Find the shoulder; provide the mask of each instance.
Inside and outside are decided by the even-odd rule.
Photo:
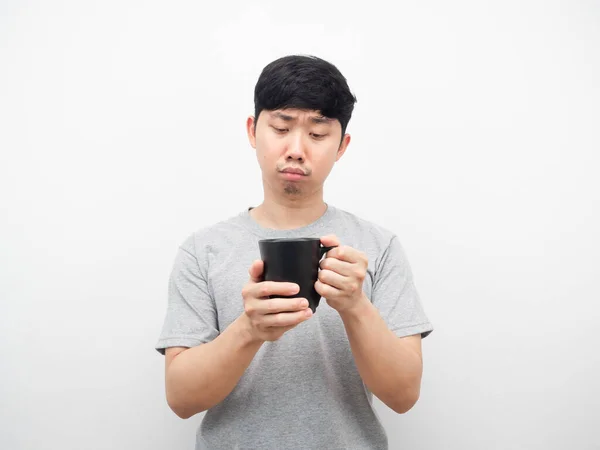
[[[196,256],[213,252],[220,247],[224,245],[230,245],[240,238],[243,234],[244,228],[241,219],[241,213],[233,215],[212,224],[198,228],[187,235],[180,244],[180,248]]]
[[[370,247],[378,253],[383,252],[397,236],[393,231],[386,227],[367,218],[363,217],[344,209],[336,208],[337,216],[340,222],[342,230],[347,234],[355,236],[357,242],[361,242],[365,247]]]
[[[369,264],[375,273],[383,273],[398,267],[404,270],[410,270],[407,255],[398,235],[393,231],[385,226],[347,211],[338,210],[341,222],[345,222],[346,236],[352,236],[351,241],[355,244],[355,248],[365,252],[369,259]]]

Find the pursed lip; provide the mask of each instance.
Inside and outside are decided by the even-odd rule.
[[[300,169],[296,168],[287,168],[283,170],[282,169],[282,173],[288,173],[292,174],[305,175],[305,172]]]

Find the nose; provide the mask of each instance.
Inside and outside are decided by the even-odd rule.
[[[290,136],[287,147],[285,156],[287,160],[294,160],[302,162],[305,160],[305,147],[300,133]]]

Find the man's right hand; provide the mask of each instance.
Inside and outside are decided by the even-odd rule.
[[[308,306],[308,301],[304,298],[269,298],[269,296],[290,296],[299,293],[299,286],[294,283],[262,281],[262,275],[264,268],[264,261],[258,260],[253,262],[249,270],[250,279],[243,289],[242,293],[245,314],[252,338],[258,341],[276,341],[286,332],[308,319],[312,316],[312,311]]]

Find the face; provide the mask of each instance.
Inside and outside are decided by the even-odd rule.
[[[294,109],[283,109],[272,111],[262,110],[255,124],[255,118],[249,117],[247,123],[247,130],[250,143],[256,151],[258,161],[262,171],[264,187],[276,195],[294,198],[308,196],[320,190],[334,165],[343,155],[350,141],[350,137],[347,133],[343,139],[340,121],[324,117],[317,112]]]

